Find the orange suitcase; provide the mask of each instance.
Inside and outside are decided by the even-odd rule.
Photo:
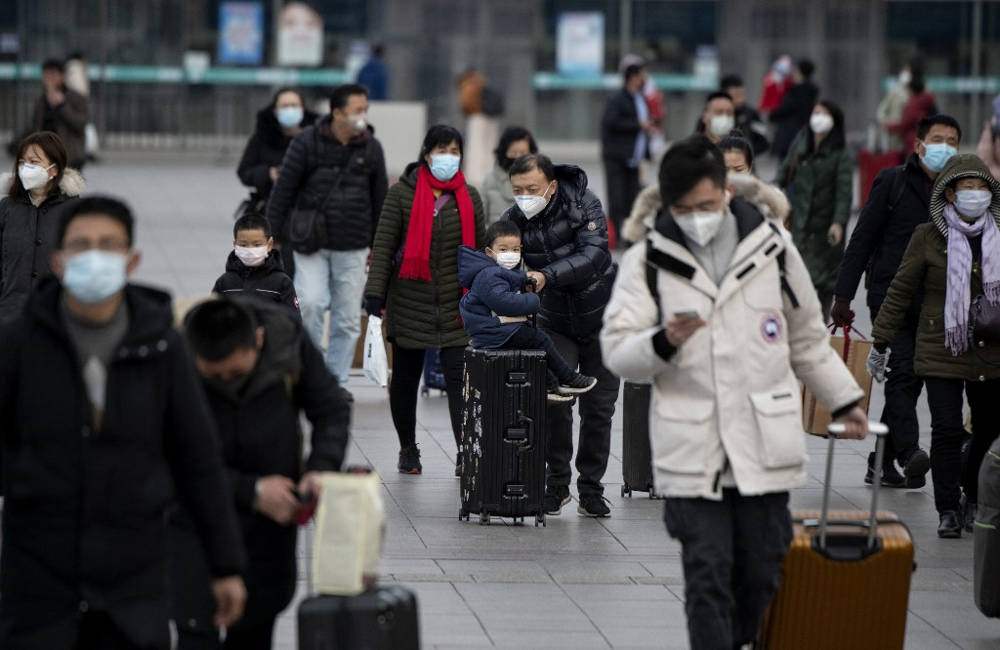
[[[914,567],[914,549],[909,530],[893,513],[877,511],[879,476],[873,482],[871,511],[829,511],[829,497],[835,437],[843,425],[830,425],[829,444],[821,512],[793,511],[794,537],[783,567],[781,583],[763,623],[760,647],[770,650],[894,650],[903,648],[911,577]],[[879,423],[871,423],[870,430],[878,435],[876,467],[882,467],[887,429]]]

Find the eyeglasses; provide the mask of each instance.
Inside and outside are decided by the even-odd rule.
[[[99,250],[107,252],[124,253],[130,249],[130,245],[121,239],[108,237],[100,239],[95,242],[87,239],[73,239],[66,242],[63,246],[64,251],[71,254],[76,254],[86,252],[90,250]]]

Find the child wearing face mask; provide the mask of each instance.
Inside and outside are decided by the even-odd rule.
[[[217,279],[212,292],[229,296],[245,295],[275,303],[283,304],[299,315],[299,305],[292,279],[284,272],[280,251],[275,250],[269,222],[263,215],[249,211],[234,223],[234,248],[227,259],[226,272]]]
[[[530,288],[527,274],[519,268],[521,263],[521,234],[517,225],[509,221],[499,221],[488,226],[485,239],[487,245],[484,252],[465,246],[460,247],[458,253],[459,281],[469,292],[461,299],[460,310],[465,329],[472,339],[472,346],[481,349],[540,349],[546,352],[548,381],[548,402],[566,402],[592,389],[597,383],[596,378],[580,374],[567,364],[548,335],[528,322],[528,316],[537,313],[540,307],[539,295]]]

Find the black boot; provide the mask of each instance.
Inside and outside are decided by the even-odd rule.
[[[903,468],[903,473],[905,477],[905,487],[909,489],[921,488],[926,485],[926,480],[925,476],[930,468],[930,460],[926,451],[917,447],[906,456],[905,459],[900,458],[900,464]]]
[[[937,532],[939,538],[961,538],[962,530],[962,525],[956,511],[947,511],[940,513],[939,525]]]
[[[884,462],[880,486],[884,487],[901,488],[906,484],[906,478],[899,473],[891,459]],[[875,471],[874,472],[875,453],[871,452],[868,457],[867,471],[863,481],[869,485],[873,483]]]

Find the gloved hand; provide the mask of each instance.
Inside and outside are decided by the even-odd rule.
[[[382,318],[384,310],[384,299],[377,297],[369,296],[364,299],[363,308],[369,317],[377,316]]]
[[[885,352],[879,352],[874,346],[870,352],[866,361],[866,367],[869,373],[875,381],[880,383],[884,382],[887,372],[887,362],[890,351],[887,348]]]
[[[850,308],[850,300],[845,300],[837,297],[834,302],[830,315],[833,322],[837,327],[841,327],[850,326],[853,320],[854,315]]]

